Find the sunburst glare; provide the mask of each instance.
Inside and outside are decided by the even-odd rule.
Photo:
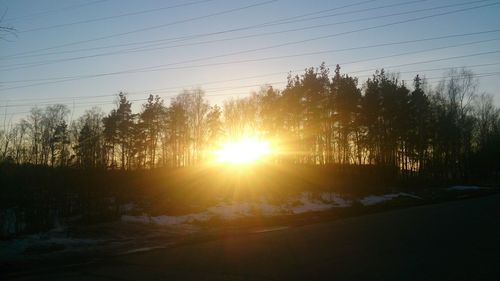
[[[271,153],[271,150],[269,142],[250,138],[246,138],[235,141],[228,142],[221,144],[219,149],[215,151],[215,158],[216,162],[220,163],[235,164],[246,164],[254,162],[260,160],[264,158]]]

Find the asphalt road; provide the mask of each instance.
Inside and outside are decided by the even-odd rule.
[[[53,272],[49,270],[43,274],[25,275],[15,280],[441,280],[500,280],[500,195],[411,208],[328,222],[288,228],[261,230],[251,234],[232,236],[224,238],[116,257],[95,263],[71,267]]]

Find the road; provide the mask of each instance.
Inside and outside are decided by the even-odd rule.
[[[411,208],[322,223],[287,228],[265,229],[249,234],[233,236],[169,248],[115,257],[95,263],[71,267],[53,272],[49,270],[41,274],[19,276],[18,280],[441,280],[500,280],[500,195],[485,197]]]

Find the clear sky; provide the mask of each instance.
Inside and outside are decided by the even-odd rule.
[[[446,73],[445,68],[467,66],[480,76],[480,90],[495,95],[496,105],[500,104],[500,1],[490,0],[433,0],[421,1],[401,0],[310,0],[252,0],[246,1],[224,0],[142,0],[0,0],[0,10],[4,14],[2,25],[14,27],[18,33],[14,36],[4,33],[0,45],[0,103],[2,115],[18,119],[34,105],[44,106],[53,103],[65,103],[78,114],[97,104],[105,111],[111,109],[119,91],[128,92],[138,108],[148,93],[160,94],[167,100],[184,88],[203,87],[212,103],[219,103],[232,96],[243,96],[267,83],[282,89],[288,70],[298,74],[306,67],[317,66],[323,61],[332,68],[339,62],[343,71],[360,77],[361,82],[377,68],[383,67],[392,72],[401,72],[401,78],[410,81],[418,73],[429,78],[429,82],[435,82]]]

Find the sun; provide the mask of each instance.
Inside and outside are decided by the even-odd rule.
[[[265,141],[249,138],[245,138],[240,140],[228,142],[221,145],[219,149],[215,151],[216,162],[220,163],[235,164],[248,164],[262,159],[266,156],[270,154],[271,151],[269,143]]]

